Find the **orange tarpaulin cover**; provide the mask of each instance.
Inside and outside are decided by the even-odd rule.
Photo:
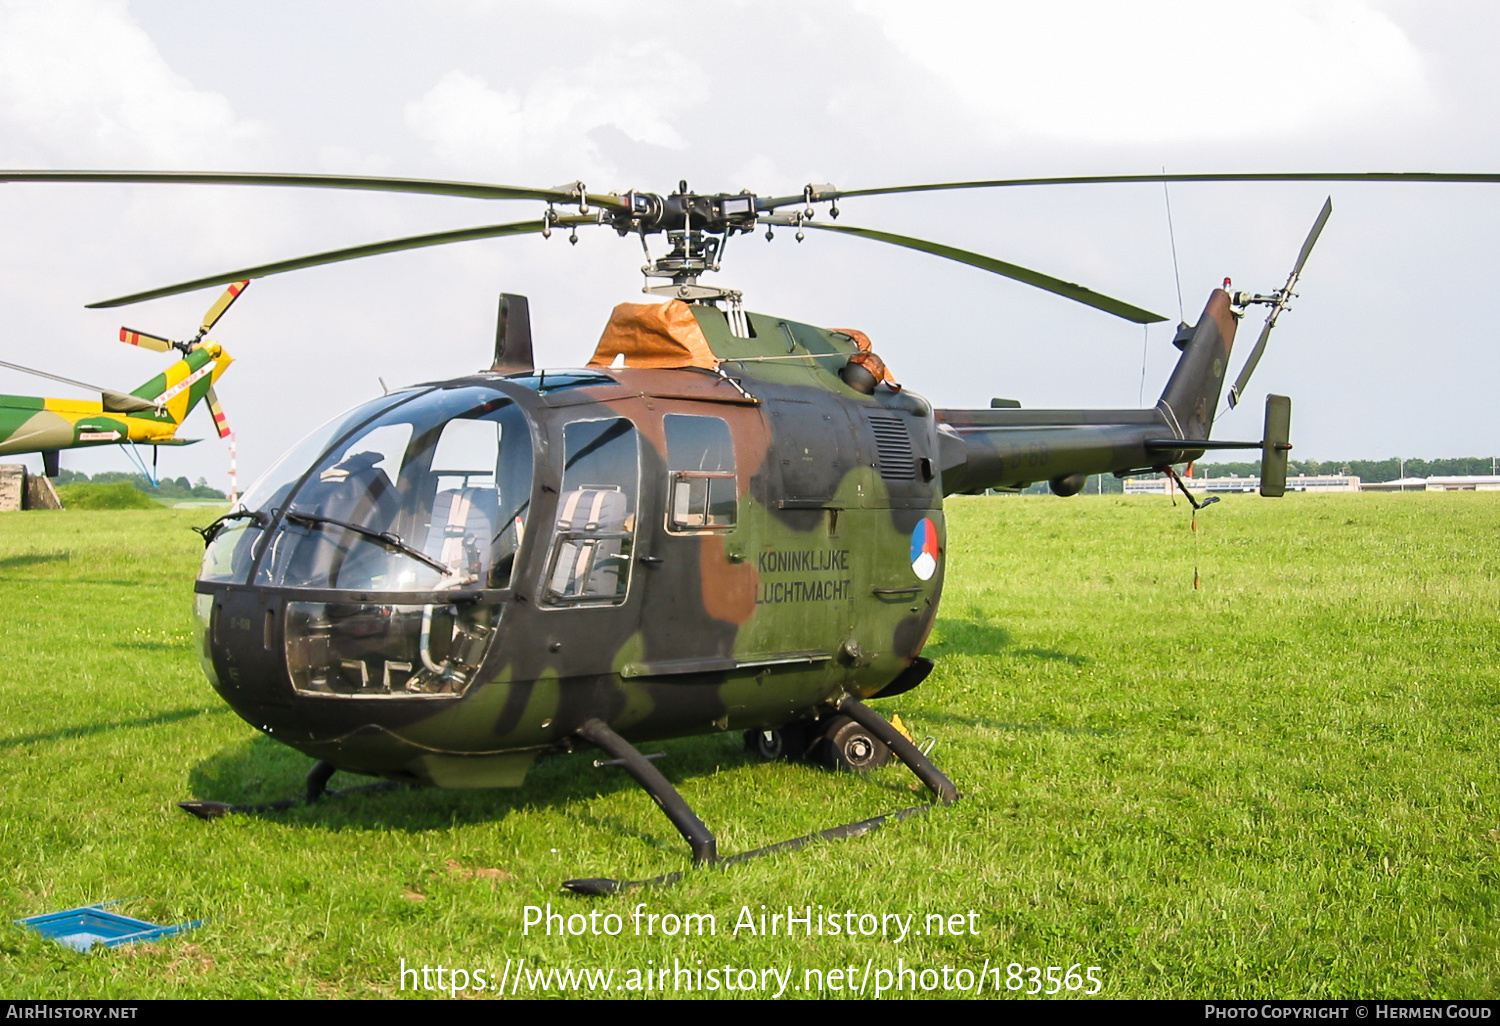
[[[627,303],[616,306],[588,367],[608,367],[618,354],[623,354],[626,367],[657,369],[692,367],[714,369],[720,362],[710,349],[707,340],[690,307],[678,299],[663,303],[633,304]]]
[[[859,352],[850,360],[866,367],[878,382],[882,382],[890,386],[893,390],[900,391],[901,387],[881,358],[873,352],[871,341],[864,332],[854,329],[836,329],[837,333],[845,335],[854,341]]]

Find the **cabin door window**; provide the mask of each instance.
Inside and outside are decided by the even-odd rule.
[[[720,418],[671,414],[664,418],[669,473],[668,530],[674,533],[694,533],[732,530],[736,521],[737,493],[733,445],[728,424]]]
[[[618,604],[626,600],[632,563],[638,498],[639,453],[636,429],[628,419],[616,419],[572,422],[564,427],[565,463],[555,525],[553,548],[546,575],[545,598],[550,605]]]

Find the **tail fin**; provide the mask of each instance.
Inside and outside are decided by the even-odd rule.
[[[1209,435],[1223,386],[1238,319],[1231,306],[1231,297],[1223,289],[1215,289],[1211,295],[1198,323],[1190,328],[1185,325],[1174,341],[1183,351],[1157,405],[1173,419],[1183,438],[1206,439]]]
[[[207,342],[196,347],[177,362],[130,393],[153,404],[162,418],[180,424],[194,407],[209,394],[212,386],[227,368],[232,359],[217,343]]]

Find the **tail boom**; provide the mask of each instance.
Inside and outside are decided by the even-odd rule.
[[[124,443],[153,444],[174,444],[178,426],[196,404],[208,397],[212,387],[232,360],[216,343],[205,343],[128,395],[110,391],[103,392],[100,401],[77,400],[24,396],[0,396],[0,456]],[[216,413],[216,422],[221,422],[221,413]]]
[[[1177,343],[1184,350],[1156,406],[1150,409],[1106,410],[1042,410],[1006,409],[937,411],[944,494],[982,491],[987,488],[1017,488],[1046,479],[1060,495],[1075,493],[1086,475],[1151,470],[1195,460],[1204,454],[1221,392],[1238,320],[1227,292],[1214,290],[1196,326],[1179,331]],[[1173,440],[1181,440],[1182,448],[1172,448]]]

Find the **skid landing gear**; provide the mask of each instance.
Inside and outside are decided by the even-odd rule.
[[[306,777],[306,790],[303,796],[274,802],[255,804],[231,804],[209,801],[193,801],[177,803],[181,809],[201,819],[215,819],[231,813],[256,813],[288,810],[302,804],[314,804],[326,796],[335,797],[357,792],[391,790],[406,786],[398,781],[386,781],[329,791],[327,784],[337,768],[324,760],[315,764]]]
[[[718,855],[714,836],[665,777],[630,743],[596,718],[579,727],[577,735],[609,753],[646,790],[672,821],[692,849],[694,865],[727,866],[781,851],[793,850],[819,839],[833,840],[859,836],[893,820],[900,821],[961,797],[952,783],[929,759],[879,715],[856,700],[847,700],[840,707],[839,714],[821,718],[811,724],[794,724],[780,730],[751,732],[746,741],[764,758],[796,757],[820,750],[828,764],[861,772],[884,764],[894,753],[933,793],[938,800],[723,858]],[[636,887],[668,885],[684,877],[684,871],[638,881],[593,878],[568,880],[562,886],[575,893],[594,896],[605,895]]]

